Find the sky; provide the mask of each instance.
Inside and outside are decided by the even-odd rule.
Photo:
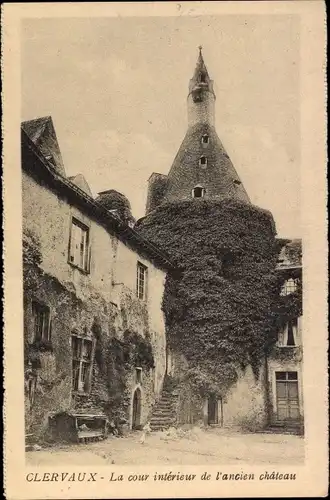
[[[203,54],[210,76],[215,82],[217,131],[253,203],[272,212],[279,237],[301,238],[300,202],[300,19],[293,15],[219,15],[211,16],[63,18],[23,19],[21,27],[21,99],[22,121],[50,115],[53,120],[67,175],[83,174],[94,194],[107,189],[115,189],[126,195],[131,202],[133,215],[137,218],[144,216],[148,179],[152,172],[168,173],[187,129],[187,98],[189,81],[196,65],[199,44],[203,46]]]

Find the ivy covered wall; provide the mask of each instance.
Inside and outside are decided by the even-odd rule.
[[[271,214],[254,206],[231,200],[216,201],[197,199],[162,205],[138,222],[136,228],[145,237],[165,249],[182,270],[174,276],[167,276],[163,305],[165,315],[168,340],[172,348],[177,352],[184,355],[189,364],[186,374],[202,396],[214,393],[223,397],[237,381],[241,371],[250,365],[257,379],[265,354],[276,341],[277,301],[281,284],[275,269],[280,248],[275,238],[275,226]]]

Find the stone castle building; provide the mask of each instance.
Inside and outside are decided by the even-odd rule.
[[[179,216],[183,201],[198,207],[198,203],[235,201],[240,205],[253,207],[246,191],[217,133],[215,126],[215,95],[213,83],[210,77],[200,48],[196,67],[192,78],[189,83],[187,102],[188,118],[188,129],[167,176],[155,172],[149,177],[146,211],[146,217],[138,222],[136,227],[147,237],[152,238],[154,228],[159,232],[164,230],[163,218],[167,207],[179,206],[175,216]],[[259,377],[255,379],[250,366],[240,375],[236,384],[221,398],[210,397],[193,402],[196,392],[189,393],[184,381],[181,385],[181,404],[178,411],[177,420],[181,423],[201,421],[242,428],[258,429],[269,426],[302,429],[303,419],[302,362],[302,317],[299,310],[288,314],[288,320],[278,328],[278,339],[270,353],[264,356]],[[282,249],[279,255],[276,270],[283,282],[280,295],[285,297],[295,293],[301,282],[301,240],[294,241],[275,239],[276,233],[274,229],[274,244],[278,244]],[[168,348],[168,372],[177,380],[183,380],[185,356]],[[164,207],[159,223],[152,216]],[[170,232],[178,230],[177,226],[172,226]],[[215,224],[215,220],[209,219],[209,225]],[[202,237],[202,228],[196,228]],[[162,240],[156,237],[155,241],[160,244]],[[269,214],[270,223],[273,224],[271,214]]]
[[[163,206],[174,206],[177,202],[197,203],[209,200],[224,203],[232,201],[253,207],[238,175],[215,130],[215,92],[200,49],[195,71],[189,85],[188,102],[188,130],[167,176],[156,172],[149,178],[146,217],[136,223],[125,196],[111,189],[101,192],[94,200],[87,182],[81,174],[67,178],[51,117],[23,122],[21,129],[23,209],[24,320],[26,416],[27,433],[38,435],[47,433],[57,415],[66,413],[88,424],[101,416],[124,423],[131,428],[139,428],[150,420],[153,429],[160,429],[171,425],[194,424],[216,425],[255,429],[269,427],[301,428],[303,421],[302,364],[302,321],[300,313],[289,314],[287,320],[276,332],[278,338],[271,352],[263,358],[258,379],[254,376],[249,365],[223,398],[210,395],[198,399],[183,382],[187,361],[184,355],[173,350],[168,341],[169,332],[165,324],[163,296],[166,276],[175,275],[181,267],[169,251],[144,231],[144,224]],[[281,250],[275,270],[282,282],[280,297],[294,295],[301,282],[301,241],[277,240]]]
[[[110,418],[123,417],[131,428],[138,427],[146,420],[162,388],[165,371],[166,337],[161,303],[165,273],[174,266],[166,255],[132,229],[129,201],[122,195],[112,190],[101,192],[95,201],[83,175],[67,178],[51,117],[23,122],[21,130],[22,158],[24,296],[24,323],[27,431],[38,435],[46,430],[51,416],[64,411],[92,416],[106,414]],[[124,374],[116,375],[116,366],[109,373],[109,350],[119,349],[118,362],[121,366],[125,361],[120,356],[126,341],[136,349],[151,351],[152,359],[143,359],[143,351],[136,356],[130,354]],[[119,391],[119,403],[115,400],[114,389]]]

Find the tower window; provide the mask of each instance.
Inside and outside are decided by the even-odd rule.
[[[204,168],[208,167],[207,166],[207,158],[204,156],[202,156],[199,161],[200,166]]]
[[[135,380],[136,384],[141,384],[142,382],[142,368],[140,367],[136,367],[135,370]]]
[[[192,191],[192,197],[195,198],[202,198],[206,195],[205,194],[206,189],[200,186],[196,186]]]
[[[200,76],[200,82],[202,83],[206,83],[206,75],[203,73],[201,73]]]
[[[202,137],[202,144],[208,144],[209,142],[209,136],[206,134],[205,133]]]

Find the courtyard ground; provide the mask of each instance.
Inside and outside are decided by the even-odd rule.
[[[133,432],[123,438],[111,437],[103,441],[86,444],[58,445],[26,453],[26,462],[30,465],[106,465],[110,464],[125,465],[138,463],[147,465],[166,464],[188,465],[219,464],[278,464],[295,465],[302,464],[304,460],[304,440],[301,436],[291,435],[258,433],[252,434],[244,434],[217,428],[207,429],[194,428],[189,430],[173,429],[162,432],[154,432],[147,436],[144,444],[140,442],[141,432]]]

